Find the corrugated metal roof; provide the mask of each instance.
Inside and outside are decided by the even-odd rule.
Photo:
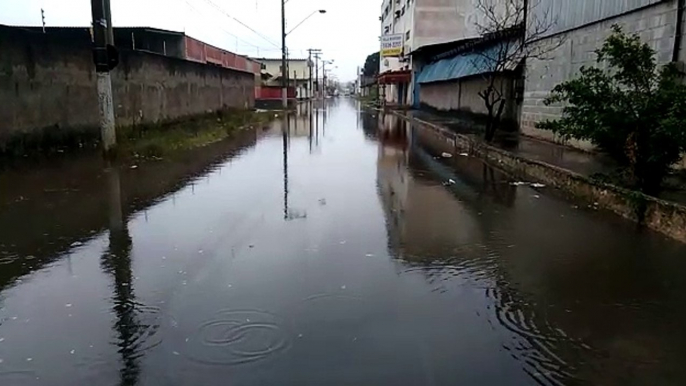
[[[507,49],[512,50],[517,47],[509,42],[502,42],[475,52],[466,53],[450,58],[441,60],[437,62],[425,66],[417,76],[417,83],[428,83],[452,80],[485,73],[492,72],[495,61],[489,58],[498,58],[501,51]],[[515,67],[509,65],[507,67]]]

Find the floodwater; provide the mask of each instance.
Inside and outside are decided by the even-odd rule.
[[[440,160],[442,141],[393,117],[361,111],[354,101],[342,99],[322,105],[301,105],[297,117],[165,160],[105,169],[96,157],[82,156],[6,170],[0,176],[0,385],[669,385],[686,384],[686,246],[564,198],[550,189],[513,184],[508,176],[466,155]]]

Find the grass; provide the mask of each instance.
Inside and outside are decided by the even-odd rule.
[[[274,112],[260,112],[232,110],[218,113],[190,118],[183,121],[169,124],[136,126],[118,131],[118,156],[142,158],[160,158],[172,152],[205,146],[225,139],[242,130],[250,129],[265,124],[274,118]]]
[[[151,124],[117,128],[118,147],[115,156],[119,158],[158,158],[175,151],[205,146],[226,139],[238,131],[266,124],[273,119],[275,112],[258,112],[247,110],[227,110],[214,113],[200,115],[169,123]],[[99,145],[99,130],[95,128],[75,128],[67,129],[54,126],[26,133],[19,133],[0,141],[0,168],[16,163],[22,163],[28,159],[43,159],[70,153],[98,151]]]

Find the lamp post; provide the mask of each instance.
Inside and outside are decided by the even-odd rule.
[[[333,64],[335,60],[330,60],[326,61],[322,61],[322,68],[323,69],[322,74],[322,85],[320,86],[322,93],[322,98],[325,99],[326,95],[326,65],[329,64]]]
[[[284,109],[288,109],[288,95],[287,97],[288,84],[286,74],[287,69],[286,62],[286,39],[287,35],[291,33],[308,19],[312,16],[318,13],[323,14],[327,11],[322,9],[313,12],[309,15],[303,20],[299,23],[290,31],[286,32],[286,25],[285,4],[287,0],[281,0],[282,44],[282,67],[281,71],[282,85],[282,104]]]

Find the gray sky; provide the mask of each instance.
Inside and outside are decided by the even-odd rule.
[[[219,47],[249,56],[280,57],[280,0],[111,0],[114,26],[147,26],[185,32],[189,35]],[[288,45],[292,57],[307,57],[306,48],[322,48],[325,59],[334,59],[338,68],[333,71],[343,81],[354,80],[357,66],[362,66],[367,55],[378,49],[380,1],[368,0],[288,0],[287,9],[288,31],[315,10],[324,9],[328,12],[323,15],[317,14],[299,27],[288,38]],[[0,24],[36,26],[41,25],[40,8],[45,9],[47,26],[85,26],[90,24],[90,0],[0,0]],[[259,33],[258,35],[231,18],[236,18]]]

